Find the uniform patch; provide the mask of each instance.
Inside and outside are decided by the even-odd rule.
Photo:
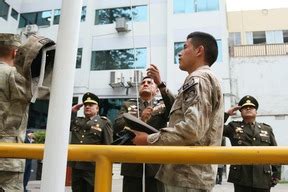
[[[235,132],[238,133],[243,133],[243,129],[240,127],[236,127]]]
[[[102,130],[99,126],[99,124],[95,124],[97,125],[93,125],[92,124],[91,129],[96,130],[102,132]]]

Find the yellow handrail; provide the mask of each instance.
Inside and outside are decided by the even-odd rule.
[[[68,152],[68,160],[75,161],[95,161],[97,165],[95,181],[95,191],[102,192],[111,192],[112,176],[112,162],[132,162],[159,163],[174,163],[181,164],[185,163],[194,164],[288,164],[288,147],[208,147],[201,147],[153,146],[129,146],[95,145],[69,145]],[[43,158],[44,144],[14,144],[0,143],[0,157],[20,158],[41,159]]]

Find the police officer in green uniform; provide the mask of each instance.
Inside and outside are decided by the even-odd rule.
[[[135,99],[131,99],[124,103],[119,112],[119,116],[115,120],[114,128],[114,132],[117,133],[124,129],[125,123],[123,116],[124,113],[129,113],[137,117],[139,112],[139,119],[140,119],[155,128],[159,129],[167,126],[169,112],[174,102],[174,97],[161,80],[158,68],[155,65],[151,64],[147,71],[147,76],[143,78],[139,86],[139,97],[138,101]],[[157,192],[160,187],[162,186],[160,182],[154,178],[159,168],[159,165],[153,164],[141,164],[123,163],[121,167],[121,175],[124,175],[123,182],[123,192],[142,192],[143,165],[145,172],[145,191],[153,192]],[[156,99],[155,97],[159,90],[163,99]]]
[[[82,99],[82,103],[74,105],[72,108],[72,112],[77,112],[84,105],[84,113],[85,117],[77,117],[72,120],[70,129],[72,133],[71,144],[101,145],[110,144],[113,136],[112,127],[110,120],[105,117],[98,114],[99,110],[99,98],[95,95],[89,92],[88,92],[83,95]],[[95,168],[95,163],[89,162],[71,162],[72,172],[72,192],[94,192]]]
[[[257,100],[253,96],[247,95],[240,100],[238,105],[228,110],[225,114],[225,121],[239,109],[241,113],[243,120],[241,121],[233,121],[228,124],[224,126],[224,130],[223,135],[229,138],[232,146],[277,146],[277,144],[272,129],[268,124],[256,122],[256,118],[258,106],[259,106]],[[228,182],[234,183],[234,188],[235,192],[270,192],[270,188],[276,185],[280,179],[281,169],[281,165],[231,165],[228,178]]]

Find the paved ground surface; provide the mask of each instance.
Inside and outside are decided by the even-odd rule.
[[[120,176],[120,166],[119,164],[115,164],[113,167],[113,175],[112,188],[112,192],[121,192],[122,186],[122,176]],[[227,183],[225,179],[222,184],[223,185],[216,185],[213,190],[213,192],[233,192],[233,186],[231,183]],[[29,192],[40,192],[40,182],[42,181],[30,181],[28,185],[28,188]],[[271,189],[271,192],[288,192],[288,183],[284,183],[286,184],[279,184],[275,187]],[[72,191],[70,187],[66,187],[65,192],[72,192]]]

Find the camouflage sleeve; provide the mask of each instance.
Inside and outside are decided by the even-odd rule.
[[[27,92],[26,83],[25,79],[18,73],[17,73],[15,68],[12,68],[12,69],[9,74],[9,92],[10,96],[9,101],[9,111],[7,111],[7,116],[4,123],[6,128],[10,130],[11,133],[15,132],[14,131],[22,129],[22,130],[26,129],[25,121],[24,123],[23,120],[27,119],[28,113],[28,108],[29,100],[27,96]]]
[[[9,78],[9,84],[11,96],[11,101],[15,101],[16,100],[21,101],[24,103],[28,103],[28,91],[26,82],[27,82],[25,78],[18,73],[15,68],[13,68],[10,73]]]
[[[161,129],[161,132],[154,134],[148,136],[148,143],[155,145],[199,145],[205,136],[210,127],[211,121],[210,122],[211,117],[215,115],[213,109],[214,103],[223,103],[219,100],[217,100],[222,98],[221,91],[220,87],[213,89],[211,84],[209,80],[205,78],[194,78],[190,84],[187,83],[187,89],[185,88],[177,97],[171,111],[169,123],[171,127]],[[217,93],[219,97],[215,98],[212,98],[212,93]],[[225,117],[223,115],[224,111],[222,112],[221,117]],[[224,126],[222,121],[221,126]],[[221,120],[223,121],[223,118],[220,118]]]

